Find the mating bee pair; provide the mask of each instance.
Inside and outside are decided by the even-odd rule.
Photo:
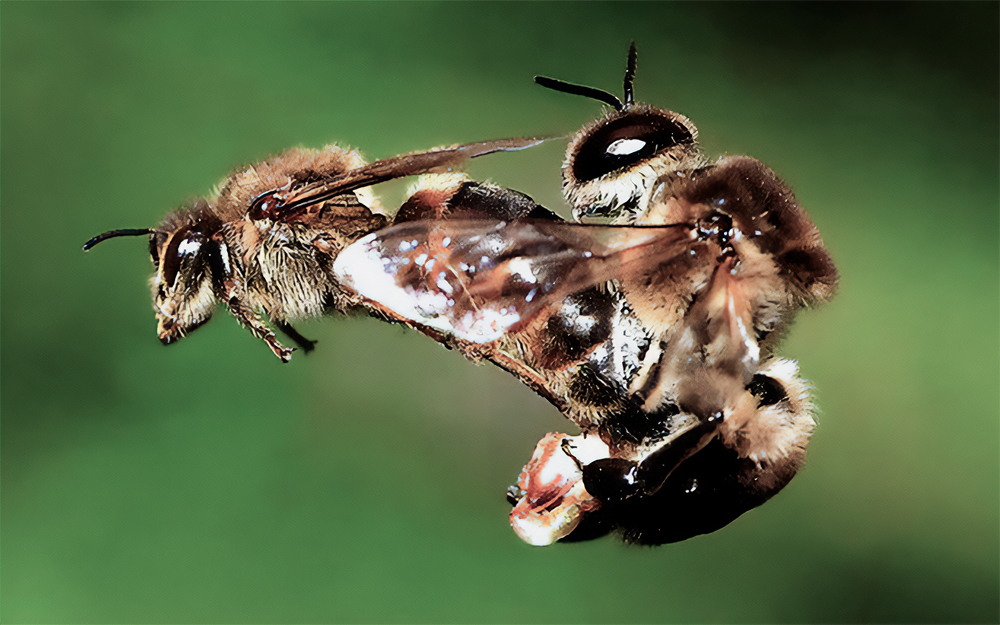
[[[699,151],[696,127],[683,115],[634,102],[635,48],[630,48],[622,101],[608,92],[539,77],[542,86],[599,99],[614,110],[574,134],[563,169],[563,192],[573,209],[574,222],[566,222],[522,193],[451,174],[425,176],[389,222],[368,187],[393,178],[442,171],[477,156],[535,146],[539,139],[509,139],[444,148],[365,164],[357,154],[332,147],[319,151],[294,150],[232,174],[216,197],[195,202],[153,229],[108,231],[86,243],[85,249],[113,236],[148,234],[156,272],[151,284],[160,340],[170,344],[206,321],[219,300],[284,362],[292,356],[267,325],[269,320],[306,351],[312,347],[288,322],[330,311],[362,311],[412,327],[476,360],[485,359],[505,369],[549,401],[581,429],[581,435],[548,434],[507,494],[514,508],[509,519],[517,534],[532,545],[590,538],[616,530],[628,541],[658,544],[716,530],[777,493],[800,469],[814,424],[808,390],[793,362],[772,356],[776,342],[799,308],[828,299],[838,275],[815,227],[782,180],[758,160],[737,155],[711,162]]]

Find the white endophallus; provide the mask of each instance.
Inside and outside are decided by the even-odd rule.
[[[517,485],[521,496],[509,516],[510,523],[516,534],[527,543],[536,546],[550,545],[571,533],[579,524],[586,513],[598,507],[601,503],[587,492],[583,483],[582,467],[597,459],[610,457],[610,450],[598,436],[571,436],[560,433],[548,433],[536,446],[532,457],[522,470]]]

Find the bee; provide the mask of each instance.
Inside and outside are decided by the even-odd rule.
[[[366,164],[357,152],[332,145],[319,150],[296,149],[232,172],[213,196],[195,200],[164,219],[156,229],[115,229],[92,238],[83,246],[84,252],[110,237],[149,235],[149,253],[156,272],[150,280],[158,337],[163,344],[173,344],[209,320],[219,301],[224,302],[232,315],[283,362],[289,362],[293,349],[281,344],[268,323],[272,323],[306,352],[315,346],[289,324],[293,320],[318,316],[330,311],[347,314],[357,309],[357,301],[342,291],[331,271],[332,259],[351,242],[388,224],[370,186],[388,180],[453,167],[468,159],[500,151],[517,150],[537,144],[539,139],[508,139],[462,145],[400,156]]]
[[[572,135],[562,170],[562,192],[572,208],[573,221],[564,221],[520,193],[492,188],[487,199],[462,191],[461,185],[431,184],[416,190],[390,225],[361,237],[337,255],[332,270],[338,283],[384,317],[410,325],[475,360],[491,361],[523,381],[581,429],[579,436],[551,433],[544,437],[508,494],[513,529],[523,540],[536,545],[587,539],[617,531],[628,542],[651,544],[674,542],[719,529],[780,491],[801,468],[815,423],[809,389],[793,361],[774,356],[774,348],[799,309],[829,300],[835,289],[838,274],[816,228],[787,185],[761,161],[742,155],[709,160],[699,149],[696,126],[684,115],[633,101],[637,55],[632,44],[626,66],[623,101],[606,91],[536,76],[541,86],[598,99],[612,110]]]

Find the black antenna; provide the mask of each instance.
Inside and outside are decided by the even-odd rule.
[[[558,91],[591,98],[606,103],[620,112],[634,105],[634,91],[633,86],[637,65],[637,53],[635,44],[633,40],[629,49],[627,65],[624,81],[624,103],[611,93],[600,89],[578,85],[542,76],[535,76],[534,79],[536,83],[544,87]]]
[[[148,229],[119,229],[106,232],[96,236],[86,242],[83,246],[83,251],[88,251],[99,243],[107,239],[122,236],[140,236],[153,233],[156,230]]]
[[[535,76],[534,80],[538,84],[544,87],[563,92],[596,99],[610,105],[618,111],[622,111],[625,107],[617,97],[606,91],[590,87],[572,84],[562,81],[541,76]]]
[[[634,103],[633,83],[635,77],[637,65],[637,53],[635,43],[633,40],[630,45],[628,56],[627,67],[624,79],[624,95],[625,99],[624,104],[625,108],[631,107]]]

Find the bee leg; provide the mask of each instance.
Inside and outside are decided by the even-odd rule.
[[[290,361],[294,350],[281,344],[272,330],[247,306],[234,297],[228,300],[229,311],[236,317],[240,324],[247,328],[255,337],[265,342],[271,350],[281,361],[286,363]]]
[[[639,462],[620,458],[606,458],[597,460],[583,467],[584,486],[589,493],[605,503],[618,503],[637,495],[652,495],[660,488],[675,468],[709,442],[716,432],[723,419],[722,413],[715,413],[697,425],[687,430]]]
[[[651,495],[656,493],[675,469],[684,461],[699,451],[717,434],[718,430],[724,419],[723,412],[715,412],[695,426],[687,430],[645,458],[639,465],[637,475],[643,486],[644,494]]]
[[[283,321],[280,321],[275,323],[278,329],[291,339],[305,352],[309,352],[313,350],[315,345],[318,341],[309,340],[302,335],[288,323]]]

